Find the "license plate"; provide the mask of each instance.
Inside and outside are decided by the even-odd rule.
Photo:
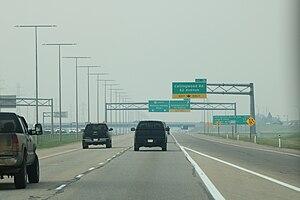
[[[148,139],[147,142],[149,143],[153,143],[153,139]]]
[[[98,141],[98,139],[93,139],[93,141]]]

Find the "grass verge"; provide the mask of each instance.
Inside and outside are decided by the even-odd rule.
[[[281,133],[280,136],[281,144],[281,148],[295,149],[300,150],[300,133]],[[262,145],[277,147],[279,147],[279,134],[264,134],[266,135],[256,137],[256,143]],[[250,138],[252,139],[250,140],[249,134],[239,134],[239,140],[247,142],[254,142],[254,137]],[[237,135],[232,136],[231,134],[228,134],[228,139],[237,140]],[[227,138],[227,133],[226,135],[222,134],[218,135],[223,138]],[[219,136],[215,134],[211,134],[209,135],[217,136]]]
[[[37,146],[39,149],[56,147],[59,146],[72,143],[77,142],[81,140],[81,135],[78,135],[78,139],[76,139],[76,134],[62,134],[61,140],[60,142],[60,138],[59,134],[50,134],[48,135],[43,135],[36,137],[34,137],[35,142],[38,144]]]

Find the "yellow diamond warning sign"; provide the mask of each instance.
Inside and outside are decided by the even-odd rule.
[[[247,123],[250,127],[254,125],[256,121],[254,118],[251,117],[247,120],[246,121]]]

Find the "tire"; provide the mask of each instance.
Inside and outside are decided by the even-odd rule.
[[[83,150],[84,149],[88,149],[88,145],[87,144],[83,142],[82,145]]]
[[[27,184],[27,170],[26,163],[26,159],[25,157],[22,163],[20,171],[18,173],[14,174],[14,182],[16,189],[22,189],[26,188]]]
[[[135,143],[134,146],[134,151],[139,151],[139,145]]]
[[[163,144],[162,147],[162,151],[167,151],[167,144]]]
[[[112,148],[112,142],[110,141],[106,143],[106,148]]]
[[[32,165],[28,166],[27,169],[28,179],[29,183],[38,183],[39,181],[39,174],[40,176],[39,169],[39,160],[37,155],[35,153],[35,159]]]

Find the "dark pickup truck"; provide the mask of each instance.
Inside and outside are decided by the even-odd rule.
[[[134,151],[139,151],[140,146],[141,147],[161,147],[163,152],[167,150],[167,134],[169,131],[169,127],[166,126],[164,122],[160,121],[140,121],[137,126],[136,128],[132,128],[131,131],[135,131],[134,142]]]
[[[2,179],[6,176],[10,177],[14,177],[14,184],[17,189],[22,188],[26,188],[27,184],[27,177],[30,184],[31,183],[39,183],[39,162],[38,157],[36,153],[36,145],[32,139],[31,135],[42,135],[42,128],[41,124],[35,124],[34,129],[28,129],[28,125],[24,117],[18,115],[14,113],[4,112],[0,112],[0,179]]]
[[[110,132],[111,131],[114,129],[108,127],[106,123],[89,123],[91,124],[87,124],[83,132],[82,139],[82,147],[83,149],[87,149],[89,146],[90,145],[106,145],[106,148],[111,148],[112,146],[112,140]]]

